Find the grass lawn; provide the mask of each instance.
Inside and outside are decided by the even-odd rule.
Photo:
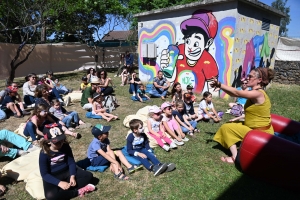
[[[86,195],[86,199],[187,199],[299,199],[299,196],[285,190],[254,179],[238,171],[233,165],[225,164],[220,161],[220,157],[229,152],[223,150],[217,143],[212,141],[213,135],[222,124],[227,122],[231,117],[226,113],[221,124],[199,123],[198,127],[201,131],[195,138],[191,138],[185,145],[169,152],[166,152],[159,148],[154,149],[158,158],[163,162],[173,162],[178,166],[175,171],[157,177],[145,170],[139,171],[130,176],[132,180],[128,182],[120,182],[114,179],[112,174],[108,169],[103,173],[93,173],[95,177],[99,179],[97,186],[97,191]],[[117,86],[115,92],[116,96],[121,106],[114,111],[122,119],[119,121],[108,122],[112,127],[110,134],[111,147],[120,147],[125,145],[125,137],[128,130],[122,123],[126,115],[135,114],[137,110],[145,106],[154,104],[161,105],[162,99],[153,99],[153,102],[143,103],[131,101],[128,91],[128,85],[120,87],[120,78],[112,78]],[[300,90],[299,86],[282,85],[274,83],[267,92],[270,97],[272,104],[272,113],[279,114],[300,122],[299,102]],[[72,148],[76,161],[85,158],[88,146],[93,137],[89,129],[81,129],[82,138],[78,140],[69,137],[68,139]],[[9,191],[3,197],[7,199],[32,199],[25,189],[25,182],[20,182],[16,183],[10,178],[5,177],[0,179],[0,184],[5,184]],[[82,72],[73,72],[56,75],[66,87],[75,89],[79,88],[81,77],[85,74]],[[85,113],[80,107],[80,103],[75,103],[68,107],[67,110],[76,110],[85,121],[93,124],[100,123],[106,125],[109,124],[103,120],[85,119]],[[0,124],[1,129],[15,130],[21,122],[25,122],[26,118],[21,119],[11,118]],[[215,98],[213,100],[216,109],[225,111],[229,101],[221,99]],[[9,162],[9,159],[1,158],[0,167],[2,167]],[[4,81],[0,81],[0,88],[4,89]],[[113,77],[114,73],[109,73],[107,77]],[[21,83],[23,79],[15,79]],[[197,95],[198,103],[201,97]]]

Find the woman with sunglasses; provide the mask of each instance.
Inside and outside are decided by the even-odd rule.
[[[108,86],[110,84],[114,87],[113,83],[111,78],[107,78],[107,72],[105,70],[101,69],[98,73],[97,71],[97,76],[99,79],[100,83],[99,87],[101,88],[101,92],[99,93],[103,96],[106,96],[112,94],[114,91],[112,87]]]
[[[30,105],[30,107],[34,107],[35,99],[35,90],[37,86],[37,75],[34,73],[29,73],[25,78],[26,82],[23,85],[23,89],[24,101],[26,105]]]
[[[270,113],[271,109],[271,103],[269,98],[264,89],[270,82],[274,77],[275,73],[273,69],[267,68],[258,67],[250,71],[250,72],[246,79],[246,86],[251,88],[253,90],[238,90],[235,88],[226,85],[219,82],[216,78],[212,81],[211,86],[218,90],[221,89],[225,92],[231,96],[236,97],[243,97],[247,99],[246,103],[244,107],[245,113],[245,121],[241,122],[227,123],[222,125],[215,135],[213,139],[214,140],[219,143],[225,148],[230,150],[232,155],[229,157],[221,157],[221,160],[226,163],[234,164],[237,154],[237,147],[236,143],[242,141],[246,134],[251,130],[259,130],[270,134],[274,134],[273,128],[271,124],[271,117]]]

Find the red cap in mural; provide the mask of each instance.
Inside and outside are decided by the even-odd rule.
[[[216,36],[218,27],[218,23],[215,17],[211,12],[212,11],[204,10],[196,10],[192,15],[192,17],[182,22],[180,27],[181,29],[182,30],[187,29],[187,26],[191,26],[198,27],[202,28],[207,34],[209,38],[213,38]]]

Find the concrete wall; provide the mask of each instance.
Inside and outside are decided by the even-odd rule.
[[[274,67],[274,49],[276,49],[278,34],[279,17],[267,12],[239,1],[223,1],[218,4],[197,6],[186,9],[182,9],[159,13],[153,15],[139,16],[139,46],[138,50],[139,56],[139,60],[140,78],[145,82],[152,82],[158,70],[163,70],[165,76],[172,82],[180,82],[184,89],[189,83],[195,87],[195,91],[199,93],[209,90],[207,81],[214,76],[218,75],[220,81],[227,85],[238,86],[241,77],[247,75],[251,67],[259,63],[263,66]],[[193,26],[202,26],[198,24],[205,24],[210,33],[212,43],[206,42],[204,46],[200,48],[200,58],[194,62],[184,46],[188,47],[183,38],[184,34],[180,26],[187,22],[185,20],[190,20],[189,26],[194,20]],[[153,59],[142,58],[143,44],[155,43],[157,46],[158,57]],[[269,33],[261,30],[262,18],[272,19]],[[220,94],[213,94],[223,97],[229,97],[221,91]],[[196,48],[190,47],[192,54]],[[189,38],[196,41],[192,34]],[[198,34],[203,35],[199,30]],[[252,59],[248,59],[252,56]]]
[[[273,81],[276,82],[283,84],[295,84],[300,85],[300,62],[294,61],[293,62],[287,61],[277,61],[276,60],[274,70],[275,68],[276,73],[275,77]]]
[[[34,50],[29,57],[27,61],[18,67],[16,71],[16,77],[20,77],[25,76],[29,73],[32,72],[39,74],[44,74],[46,71],[51,70],[54,72],[60,72],[78,70],[95,66],[95,60],[94,58],[95,52],[86,45],[60,45],[42,44],[36,46]],[[103,66],[107,68],[114,67],[118,67],[120,59],[120,54],[128,50],[135,55],[135,62],[137,63],[136,47],[109,47],[105,48],[97,48],[96,52],[98,56],[98,66]],[[17,48],[20,46],[15,44],[10,44],[0,43],[0,79],[5,79],[9,76],[10,70],[10,61],[14,58]],[[25,46],[20,55],[19,61],[24,58],[30,47],[29,46]]]

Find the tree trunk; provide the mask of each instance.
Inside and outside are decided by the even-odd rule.
[[[34,49],[36,45],[37,44],[33,44],[30,50],[27,54],[25,58],[18,63],[16,63],[16,62],[20,55],[20,53],[25,45],[27,41],[24,41],[19,47],[14,58],[11,62],[10,64],[11,68],[10,75],[8,79],[9,84],[10,83],[13,82],[13,81],[15,77],[15,72],[18,67],[26,61],[27,61],[30,55]]]

